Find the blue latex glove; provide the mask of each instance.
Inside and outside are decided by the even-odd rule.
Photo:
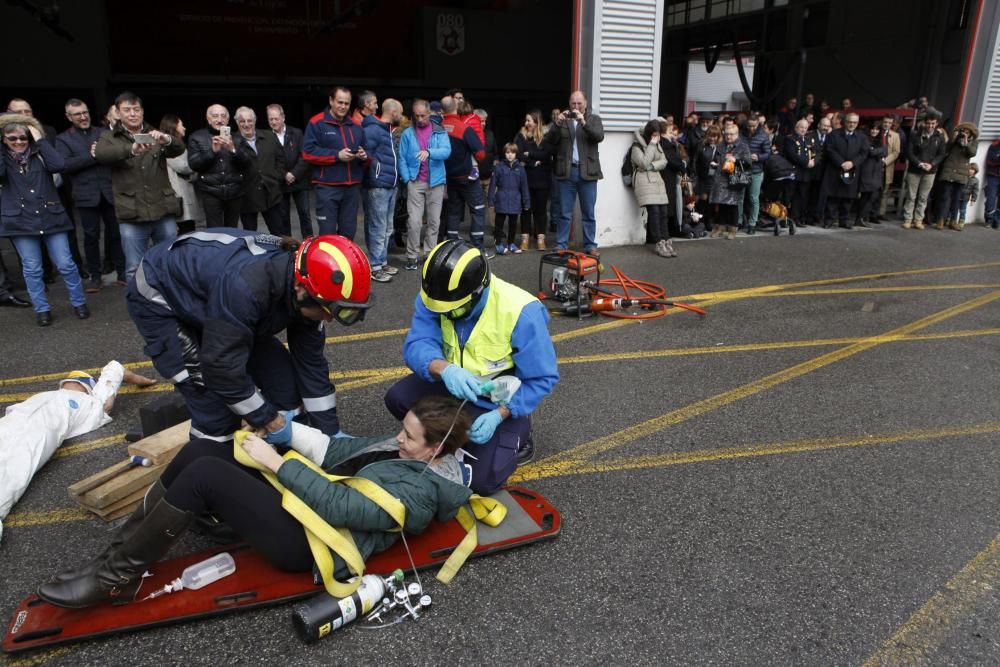
[[[270,444],[278,446],[286,446],[291,442],[292,436],[292,420],[295,415],[294,411],[281,411],[280,413],[284,419],[284,425],[276,431],[267,433],[263,439]]]
[[[474,422],[469,432],[469,438],[472,442],[482,445],[489,441],[493,436],[496,429],[503,420],[502,416],[498,410],[493,410],[479,416]]]
[[[454,396],[460,399],[471,401],[475,401],[478,395],[480,383],[472,373],[464,368],[451,364],[444,371],[441,376],[449,392]]]
[[[340,430],[332,437],[339,438],[354,438],[355,436],[350,435],[342,430]]]

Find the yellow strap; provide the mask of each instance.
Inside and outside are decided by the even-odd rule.
[[[366,565],[349,530],[342,528],[334,528],[298,497],[282,485],[275,474],[258,463],[241,447],[249,432],[239,430],[234,436],[234,458],[242,465],[260,471],[282,496],[282,507],[303,524],[312,555],[322,576],[327,592],[336,597],[346,597],[354,593],[360,584]],[[473,494],[469,500],[472,516],[464,506],[459,509],[457,520],[468,532],[440,569],[436,579],[448,584],[478,545],[477,520],[496,527],[506,517],[507,507],[494,499]],[[393,531],[402,531],[405,521],[405,505],[369,479],[328,474],[297,452],[290,451],[282,458],[298,461],[332,483],[343,483],[360,493],[383,509],[398,526]],[[330,550],[341,557],[355,578],[347,584],[334,579],[334,563]]]
[[[467,532],[465,537],[450,555],[435,577],[443,583],[448,584],[453,578],[472,552],[478,545],[478,539],[477,520],[494,527],[500,524],[507,514],[507,507],[495,499],[482,497],[474,494],[468,499],[474,515],[470,516],[469,510],[463,506],[459,510],[456,518]]]
[[[282,496],[282,507],[303,524],[312,555],[322,576],[326,590],[335,597],[345,597],[351,595],[358,587],[365,568],[364,560],[349,530],[342,528],[334,528],[298,497],[282,485],[275,474],[252,459],[241,445],[249,432],[241,431],[236,433],[234,440],[234,457],[240,464],[260,471]],[[373,482],[367,479],[326,474],[316,465],[295,451],[290,451],[282,458],[286,460],[297,460],[331,482],[339,482],[351,487],[381,507],[397,523],[397,530],[401,530],[405,520],[405,506],[397,499]],[[334,576],[334,561],[331,554],[331,549],[343,559],[349,571],[355,575],[354,581],[346,583],[338,582]]]

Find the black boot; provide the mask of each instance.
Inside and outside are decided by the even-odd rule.
[[[519,443],[517,454],[517,464],[518,466],[526,464],[532,460],[534,456],[534,447],[533,438],[529,429],[529,433],[525,441]]]
[[[81,567],[63,571],[53,577],[50,582],[63,582],[94,575],[109,556],[133,535],[151,509],[162,499],[166,492],[166,488],[159,479],[147,490],[143,500],[117,531],[108,547],[99,555]]]
[[[39,588],[38,596],[52,605],[68,608],[82,608],[117,599],[130,600],[138,590],[145,569],[162,557],[190,525],[194,515],[170,505],[164,498],[145,517],[141,523],[122,545],[111,552],[95,573],[71,580],[46,583]]]

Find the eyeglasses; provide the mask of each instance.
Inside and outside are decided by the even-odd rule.
[[[4,139],[12,143],[19,142],[27,142],[29,137],[22,135],[19,136],[5,136]]]

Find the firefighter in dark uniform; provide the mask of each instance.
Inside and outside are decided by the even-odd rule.
[[[128,311],[146,342],[145,351],[160,374],[171,380],[185,399],[192,417],[191,436],[229,442],[243,419],[274,444],[286,444],[290,439],[293,415],[332,436],[340,432],[335,391],[324,354],[325,322],[335,319],[347,327],[362,319],[370,305],[370,267],[359,246],[341,236],[313,236],[303,241],[224,228],[200,231],[151,248],[145,255],[127,292]],[[275,335],[286,330],[288,348],[284,347]]]

